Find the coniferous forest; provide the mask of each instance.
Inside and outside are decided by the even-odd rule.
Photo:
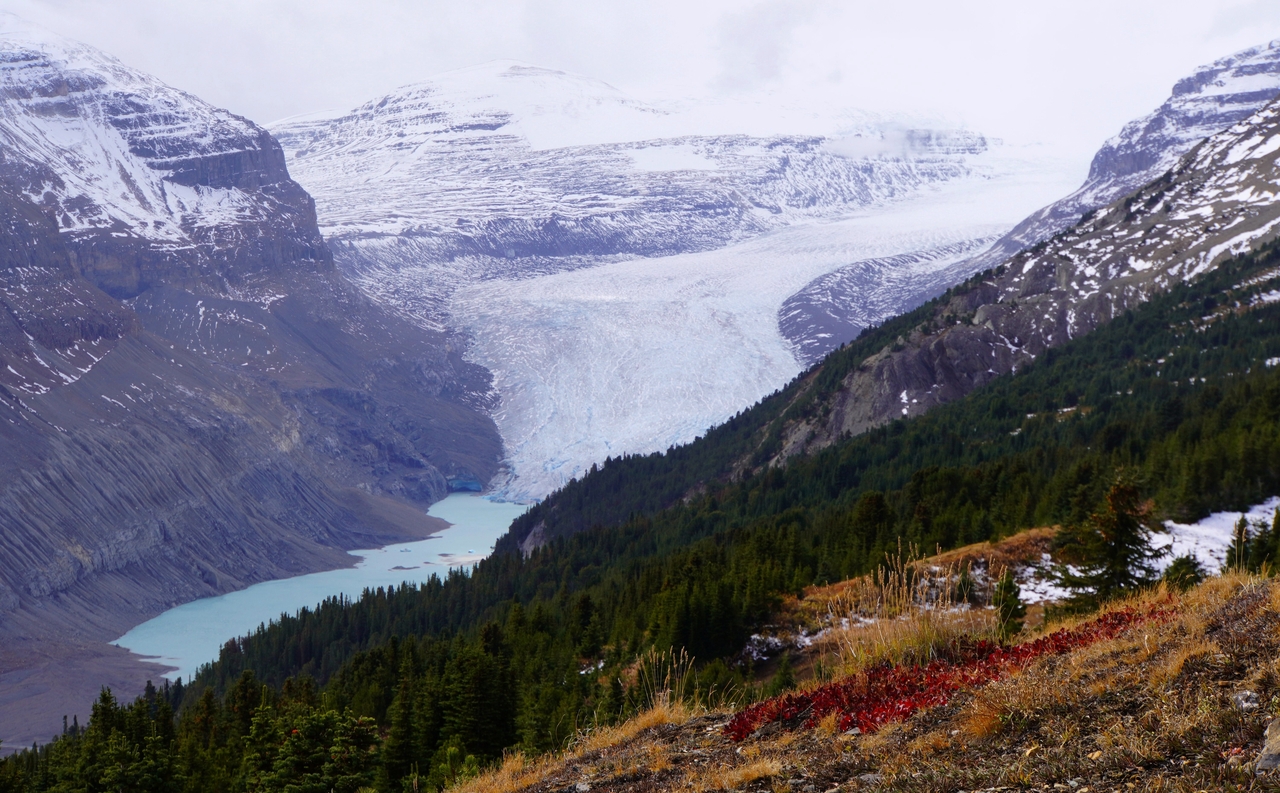
[[[104,691],[87,725],[70,724],[60,739],[0,761],[0,791],[337,791],[437,789],[515,750],[533,753],[557,749],[585,726],[619,719],[645,705],[670,650],[695,658],[697,690],[704,700],[744,702],[758,695],[749,666],[736,661],[745,641],[788,594],[867,572],[904,542],[929,550],[994,539],[1034,526],[1078,527],[1094,514],[1121,473],[1161,519],[1194,520],[1212,511],[1247,507],[1280,492],[1280,304],[1266,297],[1276,286],[1280,251],[1275,246],[1228,262],[1193,284],[1184,284],[958,402],[911,420],[900,420],[781,467],[768,467],[780,423],[815,409],[848,371],[926,314],[908,315],[867,333],[790,386],[689,446],[663,454],[611,460],[521,517],[523,530],[542,520],[553,540],[525,558],[509,537],[470,573],[323,603],[228,643],[217,660],[185,685],[166,686],[125,705]],[[1273,561],[1277,543],[1268,535],[1242,539],[1236,552],[1258,569]],[[795,399],[801,381],[812,384],[804,400]]]

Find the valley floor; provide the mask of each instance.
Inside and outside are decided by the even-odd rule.
[[[52,740],[60,731],[62,718],[76,714],[81,725],[86,724],[90,706],[104,686],[123,696],[140,696],[149,680],[158,684],[169,669],[106,642],[10,638],[0,643],[0,713],[0,729],[4,730],[0,753],[8,754],[38,742],[42,744]]]

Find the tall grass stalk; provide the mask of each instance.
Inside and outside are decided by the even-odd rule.
[[[971,609],[969,603],[957,598],[956,585],[964,573],[971,581],[974,575],[967,564],[930,567],[921,563],[918,549],[911,548],[906,556],[900,547],[896,555],[886,557],[886,563],[845,591],[833,610],[843,618],[841,628],[835,633],[839,660],[845,674],[854,674],[881,664],[925,664],[940,657],[963,639],[994,639],[998,632],[994,617],[987,609]]]

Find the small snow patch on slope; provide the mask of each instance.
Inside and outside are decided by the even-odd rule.
[[[1169,533],[1154,535],[1153,542],[1154,547],[1170,549],[1157,564],[1163,570],[1176,558],[1192,554],[1209,572],[1216,572],[1222,569],[1226,563],[1226,553],[1232,541],[1236,527],[1241,517],[1245,518],[1254,530],[1260,525],[1270,526],[1280,505],[1280,497],[1273,497],[1242,512],[1217,512],[1193,524],[1166,523]]]

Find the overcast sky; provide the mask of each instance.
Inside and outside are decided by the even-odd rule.
[[[439,72],[505,57],[600,78],[641,100],[772,92],[881,111],[906,111],[935,115],[1011,141],[1044,141],[1085,153],[1166,98],[1173,82],[1197,66],[1246,47],[1280,38],[1280,0],[770,0],[644,0],[638,3],[603,0],[214,0],[0,0],[0,6],[69,37],[88,42],[178,87],[262,123],[315,110],[344,109]]]

